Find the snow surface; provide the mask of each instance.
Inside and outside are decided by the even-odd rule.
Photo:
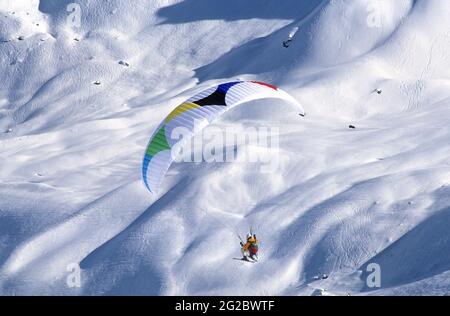
[[[450,2],[446,0],[397,0],[285,1],[136,0],[8,0],[0,2],[0,295],[27,294],[100,295],[104,294],[183,295],[442,295],[450,293],[450,25]],[[147,193],[140,178],[141,162],[147,141],[154,128],[176,105],[208,86],[236,78],[267,81],[291,93],[304,107],[308,116],[300,117],[272,101],[259,101],[256,106],[242,107],[213,124],[218,127],[277,126],[280,131],[280,166],[275,174],[261,173],[257,163],[174,163],[158,196]],[[231,259],[240,255],[236,233],[244,234],[252,225],[261,241],[260,261],[255,265]],[[381,289],[367,288],[367,264],[378,263],[381,268]],[[67,23],[67,5],[78,2],[82,12],[80,28]],[[66,280],[72,263],[81,266],[81,287],[68,287]],[[288,50],[281,45],[294,27],[299,27]],[[315,276],[329,274],[325,281]]]

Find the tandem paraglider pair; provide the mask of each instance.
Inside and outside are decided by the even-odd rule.
[[[277,87],[263,82],[255,81],[235,81],[217,85],[195,95],[174,109],[158,126],[151,137],[146,149],[142,166],[142,175],[144,184],[150,193],[155,194],[160,190],[163,180],[177,153],[174,149],[182,143],[187,141],[186,137],[180,139],[172,136],[174,129],[181,127],[190,132],[187,136],[191,138],[227,111],[239,105],[256,100],[270,98],[279,99],[293,105],[301,116],[305,116],[305,111],[299,103],[289,94]],[[241,240],[244,257],[257,258],[258,242],[254,234],[250,234],[245,243]]]
[[[248,234],[247,235],[247,240],[245,244],[242,240],[241,240],[240,244],[242,248],[241,249],[243,256],[241,260],[248,261],[250,259],[255,262],[258,260],[258,252],[259,246],[258,248],[259,242],[257,238],[256,239],[256,234],[250,233]]]

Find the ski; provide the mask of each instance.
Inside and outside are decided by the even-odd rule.
[[[238,258],[234,258],[232,259],[236,260],[252,263],[256,263],[257,261],[250,260],[248,259]]]

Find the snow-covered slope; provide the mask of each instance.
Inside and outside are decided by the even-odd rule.
[[[264,295],[358,294],[369,295],[448,294],[450,290],[450,150],[450,2],[445,0],[415,0],[265,1],[155,0],[151,1],[20,0],[0,2],[0,294],[94,294],[211,295],[215,294]],[[179,103],[208,86],[235,78],[266,81],[278,85],[296,97],[308,113],[304,119],[268,100],[228,113],[213,126],[236,129],[247,126],[274,126],[279,128],[280,154],[279,167],[275,173],[261,173],[257,163],[174,163],[158,196],[149,194],[140,179],[141,161],[149,136],[160,121]],[[240,255],[237,233],[244,234],[252,225],[261,241],[260,262],[253,265],[231,259]],[[377,262],[381,269],[381,288],[367,288],[368,264]],[[81,287],[69,287],[66,281],[74,265],[81,266]],[[294,27],[300,27],[288,49],[282,45]],[[330,276],[323,281],[314,277],[324,273]]]

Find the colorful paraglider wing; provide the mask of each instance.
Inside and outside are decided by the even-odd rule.
[[[173,150],[175,146],[191,137],[201,130],[219,116],[234,107],[243,103],[258,99],[271,98],[283,99],[297,107],[301,115],[304,115],[304,111],[300,104],[291,96],[282,90],[274,86],[262,82],[252,81],[236,81],[218,85],[208,89],[192,97],[174,109],[161,123],[155,131],[148,144],[145,154],[142,169],[143,179],[146,186],[150,192],[157,192],[166,173],[174,159],[177,152]]]

